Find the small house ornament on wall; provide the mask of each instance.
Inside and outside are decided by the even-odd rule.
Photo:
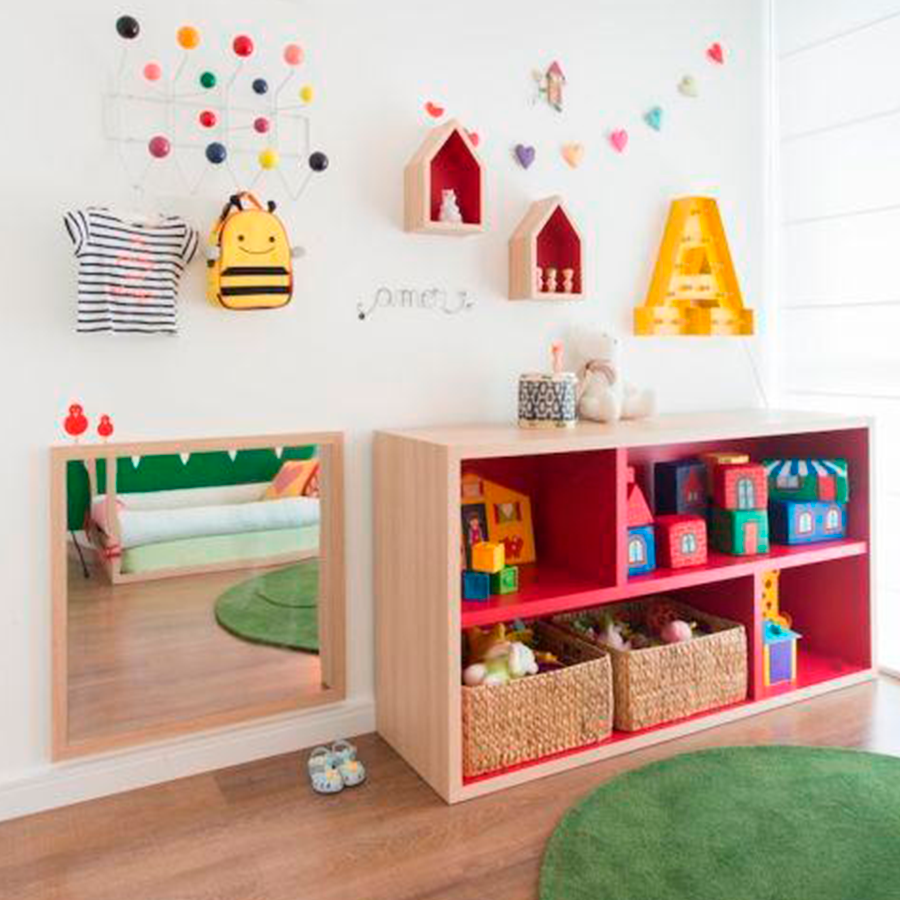
[[[537,94],[536,99],[543,97],[549,106],[559,112],[563,111],[563,90],[566,83],[566,78],[558,62],[554,61],[545,72],[534,71],[533,76],[537,85]]]

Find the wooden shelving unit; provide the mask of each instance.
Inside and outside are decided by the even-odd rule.
[[[456,120],[452,120],[431,130],[404,170],[404,228],[410,232],[462,236],[483,232],[484,227],[484,169],[471,137],[463,126]],[[439,216],[443,189],[454,189],[462,218],[462,222],[441,222]]]
[[[746,411],[731,413],[671,416],[614,425],[582,424],[564,433],[520,430],[512,425],[380,432],[375,441],[375,492],[378,730],[446,801],[455,802],[844,687],[873,677],[870,587],[870,433],[868,420],[812,414]],[[463,779],[461,753],[461,637],[464,627],[539,617],[657,593],[673,593],[691,606],[743,623],[748,637],[749,694],[741,703],[635,733],[615,733],[604,742],[472,779]],[[712,553],[705,566],[627,577],[626,525],[626,468],[692,456],[710,450],[746,450],[753,458],[838,456],[848,459],[851,482],[848,535],[840,541],[791,547],[774,545],[768,554],[744,558]],[[531,495],[539,562],[521,569],[520,591],[482,603],[460,601],[460,475],[473,470]],[[787,686],[764,688],[762,674],[762,573],[780,569],[782,607],[789,610],[802,637],[797,682]]]
[[[552,196],[533,203],[514,232],[509,243],[509,298],[513,300],[577,300],[584,298],[584,265],[583,242],[578,229],[559,196]],[[538,267],[545,274],[550,267],[556,271],[557,291],[546,290],[546,283],[539,287],[537,275]],[[573,275],[572,291],[563,291],[563,272],[571,268]]]

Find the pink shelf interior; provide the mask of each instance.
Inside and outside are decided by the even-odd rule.
[[[431,185],[430,206],[430,217],[433,222],[438,222],[443,190],[452,188],[456,193],[457,200],[464,224],[482,225],[482,207],[480,162],[475,158],[458,132],[453,131],[439,151],[433,157],[430,164],[430,181]]]

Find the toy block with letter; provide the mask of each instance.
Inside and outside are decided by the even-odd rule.
[[[500,572],[505,567],[505,554],[503,544],[484,541],[473,545],[472,550],[472,557],[471,568],[476,571],[492,574]]]
[[[512,566],[505,566],[504,568],[490,575],[490,581],[491,593],[495,595],[502,595],[516,592],[518,589],[518,567]]]
[[[479,571],[467,570],[462,573],[462,597],[464,600],[477,601],[481,601],[489,599],[491,592],[491,577],[489,573]]]

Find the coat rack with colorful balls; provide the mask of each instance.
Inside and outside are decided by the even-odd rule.
[[[146,61],[141,69],[144,80],[155,88],[147,95],[127,91],[124,86],[133,46],[141,31],[138,20],[126,14],[116,20],[116,30],[125,45],[110,97],[115,128],[111,138],[117,145],[124,168],[130,173],[123,145],[146,143],[149,158],[139,178],[132,178],[135,189],[141,189],[154,164],[169,157],[189,193],[195,194],[210,170],[220,167],[228,171],[237,189],[243,188],[230,164],[232,155],[255,154],[259,168],[249,187],[253,187],[266,171],[278,174],[290,198],[297,200],[313,174],[326,170],[329,158],[321,151],[310,152],[310,122],[304,110],[313,102],[314,90],[311,84],[301,84],[297,95],[300,102],[283,102],[304,60],[304,51],[297,43],[287,43],[281,56],[288,71],[274,87],[262,73],[254,73],[250,85],[258,101],[253,107],[234,102],[233,91],[255,49],[253,38],[243,34],[235,36],[230,46],[237,60],[226,76],[207,68],[191,75],[190,56],[201,44],[200,31],[192,25],[182,25],[175,35],[183,55],[169,78],[156,61]],[[160,110],[160,128],[148,137],[123,133],[123,110],[130,105],[141,105]],[[178,157],[182,154],[195,154],[206,161],[199,176],[190,181]],[[298,134],[297,149],[285,150],[279,146],[279,139],[291,122]],[[238,144],[237,136],[252,130],[260,143],[252,148]],[[299,168],[299,185],[284,173],[292,164]],[[194,78],[195,89],[188,87]]]

